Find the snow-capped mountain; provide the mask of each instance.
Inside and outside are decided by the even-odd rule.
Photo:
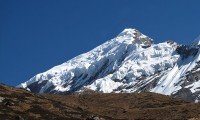
[[[191,45],[179,45],[175,42],[169,41],[162,43],[154,44],[152,39],[141,33],[135,29],[124,29],[117,37],[110,40],[88,52],[80,55],[43,73],[38,74],[29,80],[17,86],[17,87],[21,87],[37,93],[52,93],[59,94],[57,93],[68,94],[83,91],[85,88],[100,92],[108,93],[113,92],[117,93],[124,92],[124,93],[148,91],[153,92],[180,97],[187,100],[192,100],[198,102],[200,99],[200,54],[199,50],[200,38],[195,40]]]

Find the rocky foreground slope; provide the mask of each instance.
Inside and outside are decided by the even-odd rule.
[[[170,41],[154,44],[153,40],[135,29],[125,29],[116,37],[88,52],[80,55],[43,73],[38,74],[28,81],[21,84],[18,87],[24,88],[32,92],[37,93],[69,94],[81,91],[86,88],[96,91],[106,93],[116,93],[151,92],[174,96],[187,100],[198,102],[200,99],[200,59],[199,44],[200,39],[196,39],[191,45],[178,45],[177,43]]]
[[[40,94],[33,94],[26,90],[22,89],[18,89],[4,85],[0,84],[0,120],[129,120],[150,119],[154,120],[158,119],[169,120],[177,119],[186,120],[188,119],[193,120],[197,120],[200,116],[200,103],[192,103],[159,94],[153,93],[118,93],[120,94],[112,93],[97,93],[93,91],[88,90],[84,90],[81,94],[67,95]]]

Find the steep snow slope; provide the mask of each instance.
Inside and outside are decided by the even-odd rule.
[[[178,45],[174,42],[169,41],[164,43],[154,44],[152,39],[144,35],[135,29],[124,29],[116,38],[112,39],[92,50],[76,57],[43,73],[41,73],[35,76],[28,81],[19,85],[18,87],[26,88],[33,92],[44,93],[64,93],[66,94],[81,91],[87,88],[97,91],[106,93],[113,92],[119,93],[120,92],[135,92],[148,91],[181,97],[185,99],[190,99],[187,97],[192,95],[191,100],[199,101],[197,90],[200,86],[198,82],[198,75],[190,75],[199,72],[198,68],[199,54],[198,49],[199,39],[195,40],[191,46]],[[197,79],[195,83],[193,79]]]

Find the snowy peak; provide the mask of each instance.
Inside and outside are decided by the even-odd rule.
[[[137,34],[141,34],[138,30],[130,28],[127,28],[123,30],[118,36],[118,37],[123,36],[135,37],[139,35]]]
[[[88,52],[80,55],[60,65],[56,66],[45,72],[36,75],[26,82],[23,83],[18,86],[29,90],[36,93],[40,93],[69,94],[83,91],[85,88],[100,92],[108,93],[113,92],[118,93],[122,92],[123,93],[138,92],[147,91],[180,97],[186,99],[196,101],[200,101],[200,54],[199,49],[200,39],[196,39],[192,45],[179,45],[173,41],[169,41],[157,44],[154,44],[152,39],[143,34],[137,30],[129,28],[122,31],[119,35]]]
[[[43,73],[38,74],[32,78],[28,81],[17,86],[29,89],[33,92],[46,93],[58,93],[62,92],[67,93],[71,93],[79,91],[86,87],[96,91],[103,92],[121,92],[119,91],[128,92],[133,92],[137,90],[137,88],[133,88],[134,84],[142,79],[147,79],[149,77],[153,77],[155,74],[173,67],[174,63],[179,57],[173,52],[177,49],[170,44],[166,42],[158,44],[153,44],[153,40],[135,29],[125,29],[116,37],[106,42],[92,50],[86,53],[80,55],[60,65],[56,66],[49,70]]]
[[[147,46],[151,46],[153,44],[153,40],[140,32],[139,31],[135,29],[134,29],[129,28],[125,29],[117,36],[118,40],[123,40],[121,41],[126,42],[130,44],[139,44]]]

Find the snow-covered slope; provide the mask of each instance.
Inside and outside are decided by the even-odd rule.
[[[175,42],[169,41],[162,43],[154,44],[152,39],[141,33],[135,29],[125,29],[115,38],[110,40],[88,52],[80,55],[43,73],[38,74],[26,82],[17,86],[19,87],[26,88],[33,92],[42,93],[63,93],[67,94],[81,91],[86,88],[105,93],[116,92],[116,93],[123,92],[135,92],[148,91],[181,97],[190,100],[200,100],[199,91],[200,84],[199,79],[200,75],[198,75],[200,69],[198,69],[200,65],[199,46],[199,39],[194,41],[191,46],[177,45]]]

